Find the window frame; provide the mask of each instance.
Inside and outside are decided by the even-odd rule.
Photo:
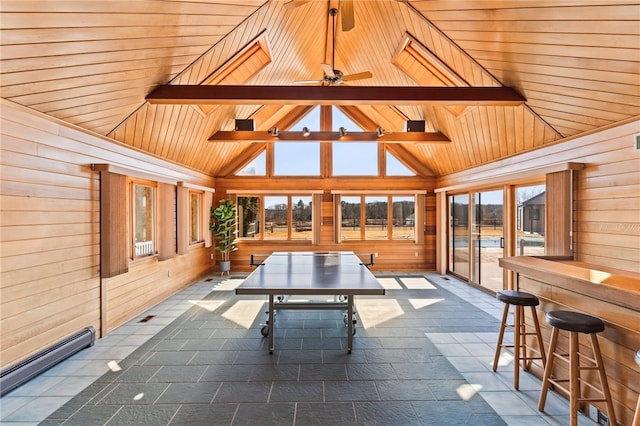
[[[204,228],[204,219],[205,215],[204,206],[204,191],[190,190],[188,191],[189,209],[189,246],[196,246],[205,243]],[[197,198],[197,217],[194,218],[193,211],[192,198],[195,194]],[[197,239],[194,240],[193,236],[194,224],[197,229]]]
[[[130,210],[129,219],[130,233],[129,256],[130,260],[135,261],[158,256],[158,250],[159,244],[158,239],[159,235],[158,228],[158,186],[156,182],[145,180],[130,178],[128,187],[130,192],[129,197],[129,206]],[[136,217],[137,213],[136,206],[136,187],[141,187],[150,188],[152,197],[151,215],[152,223],[150,227],[152,235],[151,239],[144,242],[151,242],[151,251],[144,254],[137,254],[136,243],[136,233],[137,229],[136,222]]]
[[[240,198],[258,198],[259,210],[258,216],[260,225],[260,229],[257,237],[242,236],[240,231],[238,234],[238,239],[243,242],[258,241],[262,242],[267,241],[271,243],[286,242],[313,243],[316,224],[315,222],[314,193],[302,191],[289,191],[285,192],[243,193],[235,194],[238,206]],[[266,236],[265,229],[266,223],[265,216],[266,206],[264,200],[269,197],[273,197],[286,198],[287,210],[287,229],[286,238],[273,238]],[[293,230],[294,225],[293,220],[293,204],[294,200],[302,197],[307,197],[310,199],[309,204],[311,211],[312,217],[310,221],[311,227],[311,236],[306,238],[294,238],[295,233]],[[241,219],[238,217],[238,226],[240,226]],[[240,215],[240,210],[237,214]]]
[[[393,199],[401,197],[406,198],[413,197],[414,203],[413,240],[415,243],[418,233],[418,227],[419,223],[417,211],[419,205],[418,192],[412,194],[394,193],[365,193],[345,192],[343,193],[337,192],[340,206],[339,211],[339,218],[337,218],[337,227],[340,227],[338,234],[337,243],[344,243],[362,241],[386,241],[405,242],[410,239],[404,238],[393,237]],[[383,238],[367,238],[367,198],[386,198],[387,207],[386,228],[386,236]],[[342,205],[345,196],[351,198],[360,197],[360,238],[345,238],[342,230],[343,216]]]

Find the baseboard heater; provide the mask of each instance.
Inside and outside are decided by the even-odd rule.
[[[90,326],[83,329],[79,332],[52,345],[18,363],[5,369],[0,372],[0,397],[30,380],[55,365],[83,349],[94,345],[95,339],[95,331],[94,327]]]

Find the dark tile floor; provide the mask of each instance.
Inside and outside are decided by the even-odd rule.
[[[501,308],[494,298],[468,286],[429,273],[385,275],[378,277],[388,291],[385,297],[357,297],[358,324],[352,354],[346,352],[346,328],[342,312],[335,311],[279,311],[275,325],[275,352],[270,355],[260,331],[265,318],[265,301],[263,297],[236,296],[233,290],[242,279],[214,278],[196,285],[210,290],[206,297],[189,300],[190,308],[164,325],[161,311],[152,309],[144,315],[159,315],[144,325],[132,324],[129,333],[107,351],[128,346],[130,341],[141,342],[131,353],[116,361],[112,357],[107,371],[47,414],[39,425],[331,425],[444,425],[563,424],[568,418],[564,400],[551,398],[546,415],[532,408],[540,382],[525,373],[521,381],[521,393],[511,390],[512,367],[501,367],[498,373],[491,372],[489,366],[499,325],[497,318]],[[2,425],[36,424],[26,411],[30,402],[20,388],[3,399],[1,408],[13,410],[2,417]],[[63,388],[64,379],[54,382],[50,378],[64,376],[74,361],[66,361],[50,374],[46,392],[55,394],[56,384]],[[150,335],[142,339],[139,327],[155,327]],[[455,286],[464,299],[451,291]],[[85,351],[100,350],[99,344]]]

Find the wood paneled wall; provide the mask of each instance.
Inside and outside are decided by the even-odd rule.
[[[233,271],[251,271],[250,256],[254,254],[269,254],[275,251],[353,251],[367,261],[371,253],[377,253],[372,270],[433,270],[435,266],[435,195],[434,191],[435,179],[413,177],[388,179],[355,177],[338,179],[304,178],[277,178],[235,177],[216,180],[215,202],[234,195],[227,192],[239,191],[246,192],[258,188],[261,194],[270,191],[290,191],[295,194],[305,190],[322,190],[321,225],[319,241],[316,245],[310,241],[240,240],[237,251],[231,255]],[[334,226],[341,222],[335,217],[334,196],[332,190],[346,190],[372,194],[378,189],[382,195],[392,194],[394,190],[426,192],[423,215],[416,214],[416,218],[423,217],[425,221],[416,228],[424,234],[419,243],[412,240],[376,240],[335,242]]]
[[[518,176],[524,180],[526,176],[535,177],[538,170],[564,162],[584,163],[584,169],[574,172],[573,240],[575,260],[592,264],[640,273],[640,152],[634,150],[634,135],[640,133],[640,120],[636,119],[601,131],[586,135],[479,167],[443,177],[438,180],[438,188],[455,187],[489,188],[508,183],[519,183],[509,176]]]
[[[105,280],[100,279],[100,173],[91,169],[93,163],[105,163],[160,176],[165,180],[185,181],[211,187],[214,182],[206,175],[162,161],[128,148],[5,100],[1,100],[0,215],[0,269],[0,368],[4,368],[89,325],[95,326],[99,337],[174,293],[208,271],[210,250],[201,245],[191,249],[187,254],[161,262],[154,258],[129,264],[129,272]]]

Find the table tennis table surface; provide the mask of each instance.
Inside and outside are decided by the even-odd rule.
[[[236,294],[256,294],[265,295],[283,294],[294,295],[298,294],[331,295],[347,294],[356,295],[385,295],[385,289],[363,263],[357,255],[352,252],[274,252],[248,276],[245,280],[236,290]]]

